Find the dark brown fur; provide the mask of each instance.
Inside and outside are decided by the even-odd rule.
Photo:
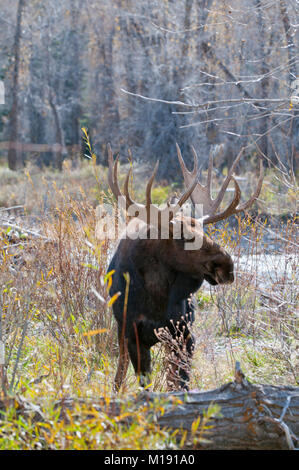
[[[134,367],[136,374],[140,376],[141,384],[145,385],[145,377],[149,376],[151,367],[150,348],[159,341],[154,331],[159,328],[168,327],[174,339],[178,333],[173,324],[178,324],[178,329],[183,332],[186,343],[187,353],[191,359],[194,346],[194,339],[188,328],[188,321],[193,320],[194,310],[192,305],[188,300],[193,293],[197,291],[205,280],[213,285],[234,282],[232,259],[228,253],[208,237],[203,234],[202,228],[197,220],[185,217],[182,222],[189,232],[202,237],[202,248],[195,250],[185,250],[185,240],[171,238],[166,240],[160,239],[155,240],[147,239],[122,239],[108,268],[108,272],[115,270],[113,281],[110,291],[111,296],[118,292],[122,293],[113,305],[113,310],[118,326],[118,333],[120,349],[120,359],[115,381],[115,386],[118,390],[127,370],[129,356]],[[184,369],[179,371],[181,379],[180,387],[187,388],[188,375]],[[130,273],[129,292],[126,307],[125,302],[126,281],[123,273]]]

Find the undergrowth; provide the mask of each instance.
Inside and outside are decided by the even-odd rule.
[[[72,170],[67,163],[62,174],[47,172],[40,177],[25,173],[9,178],[1,186],[1,204],[6,207],[21,204],[22,208],[9,211],[1,209],[0,278],[1,337],[5,347],[5,366],[0,366],[2,403],[9,399],[10,406],[1,412],[0,449],[171,449],[184,448],[186,436],[180,429],[175,432],[159,428],[154,418],[156,413],[163,413],[164,402],[155,403],[150,420],[147,407],[134,407],[139,390],[131,365],[120,395],[127,398],[126,405],[116,417],[109,414],[109,403],[114,399],[113,380],[117,365],[118,352],[115,323],[111,311],[113,300],[108,297],[108,288],[111,277],[106,275],[107,267],[115,245],[108,240],[98,241],[95,237],[95,208],[99,202],[113,200],[107,190],[107,174],[99,167],[95,178],[92,166]],[[198,306],[193,331],[196,338],[196,347],[192,367],[190,388],[206,389],[216,387],[232,379],[236,360],[240,362],[249,381],[277,384],[298,384],[298,221],[295,217],[271,227],[268,222],[255,221],[249,217],[239,218],[232,226],[228,222],[208,229],[210,236],[227,249],[234,258],[236,279],[233,285],[213,288],[205,284],[197,295]],[[162,343],[153,348],[152,391],[166,391],[165,353]],[[194,447],[204,436],[208,420],[194,425]],[[172,187],[156,187],[154,195],[158,204],[170,194]],[[22,413],[19,397],[31,404],[30,412]],[[98,409],[90,405],[95,398],[103,400],[105,405]],[[275,184],[271,173],[265,188]],[[73,400],[73,407],[67,408],[68,400]],[[295,204],[292,191],[290,203]],[[211,409],[211,415],[219,410]]]

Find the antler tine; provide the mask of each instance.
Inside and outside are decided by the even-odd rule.
[[[233,173],[236,167],[239,162],[244,150],[244,148],[242,148],[233,163],[230,169],[224,182],[223,183],[221,188],[214,202],[213,207],[213,213],[217,213],[216,212],[220,205],[222,201],[227,188],[232,178]]]
[[[146,188],[146,206],[147,210],[150,210],[150,206],[152,203],[151,197],[151,193],[152,185],[156,175],[158,169],[159,163],[159,161],[157,161],[154,168],[153,172],[149,180],[148,181]]]
[[[241,197],[241,191],[239,186],[237,182],[233,176],[232,175],[231,179],[234,183],[235,187],[234,197],[232,201],[228,207],[223,211],[217,214],[214,214],[204,219],[203,222],[204,225],[212,223],[215,223],[221,220],[228,218],[228,217],[236,212],[236,208],[238,205],[240,201]]]
[[[179,161],[183,175],[186,173],[188,174],[190,173],[186,166],[181,153],[180,148],[176,142],[176,145],[177,153]]]
[[[178,157],[183,175],[185,187],[188,188],[187,193],[194,183],[193,189],[190,193],[191,200],[195,204],[203,204],[205,214],[210,212],[213,202],[207,187],[200,184],[198,180],[198,158],[195,149],[191,147],[194,159],[193,171],[191,172],[187,170],[186,166],[184,161],[178,144],[176,144]]]
[[[130,168],[127,174],[124,184],[124,194],[126,201],[126,208],[127,210],[130,205],[137,205],[135,201],[131,198],[128,185],[129,185],[129,180],[132,172],[132,168]]]
[[[240,207],[237,207],[235,211],[237,213],[238,213],[245,210],[249,208],[259,196],[262,186],[264,175],[264,169],[262,160],[260,158],[260,172],[259,179],[257,185],[257,187],[254,193],[248,201],[240,205]]]
[[[198,158],[194,148],[192,147],[191,147],[194,159],[194,164],[192,172],[190,172],[187,168],[183,158],[181,152],[179,145],[176,143],[177,152],[179,161],[183,175],[185,181],[196,176],[198,172]]]
[[[118,199],[118,197],[122,196],[121,192],[119,188],[117,177],[117,172],[119,156],[117,156],[115,161],[114,163],[112,150],[110,145],[109,142],[107,146],[108,154],[108,162],[109,166],[108,171],[108,183],[112,192],[116,199]]]
[[[187,200],[190,196],[192,200],[192,194],[196,186],[201,184],[198,182],[198,157],[195,150],[193,146],[191,148],[193,156],[194,163],[193,164],[193,169],[191,173],[187,168],[181,153],[180,146],[176,143],[177,153],[182,172],[186,189],[186,190],[181,197],[178,202],[178,207],[182,206],[186,200]]]
[[[193,181],[189,187],[182,195],[177,203],[178,206],[181,207],[191,195],[193,191],[198,183],[197,180],[198,176],[197,173]]]

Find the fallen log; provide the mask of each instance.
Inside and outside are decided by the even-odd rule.
[[[246,449],[251,450],[295,449],[299,444],[299,387],[248,384],[237,362],[234,381],[222,386],[215,390],[204,392],[192,391],[185,395],[182,405],[170,410],[160,417],[158,421],[160,426],[171,428],[181,428],[190,432],[194,419],[198,416],[203,416],[211,403],[220,405],[221,416],[212,417],[208,423],[211,427],[205,436],[206,440],[199,447],[203,449],[242,450]]]
[[[111,417],[119,417],[124,424],[129,423],[132,416],[137,412],[145,413],[148,420],[153,420],[159,427],[171,430],[179,430],[178,435],[179,440],[186,431],[184,449],[233,450],[294,450],[299,448],[299,387],[250,384],[244,376],[238,363],[236,363],[235,377],[233,382],[228,383],[215,390],[202,392],[194,390],[188,392],[157,393],[143,392],[133,397],[117,398],[109,400],[102,398],[73,398],[67,397],[56,402],[55,408],[60,409],[60,420],[68,420],[70,410],[76,414],[76,419],[86,419],[89,409],[93,418],[95,410],[99,412],[99,419],[105,419],[105,415]],[[18,402],[18,414],[29,415],[39,422],[47,420],[36,404],[31,407],[29,402],[20,396]],[[211,405],[221,410],[211,415],[205,424],[209,427],[200,432],[199,439],[194,432],[194,423],[199,420],[199,428],[206,419],[207,411]],[[15,403],[16,398],[0,401],[0,419],[2,411]],[[80,412],[82,406],[84,413]]]

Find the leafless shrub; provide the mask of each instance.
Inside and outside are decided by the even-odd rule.
[[[186,339],[184,333],[186,327],[180,327],[179,321],[176,325],[172,322],[175,332],[175,338],[168,328],[161,328],[155,332],[159,340],[163,345],[165,349],[164,362],[164,371],[167,389],[170,391],[184,389],[186,384],[182,383],[182,373],[180,376],[180,371],[184,371],[187,377],[190,377],[191,365],[191,358],[186,348]],[[189,331],[192,327],[190,320],[186,325]]]

